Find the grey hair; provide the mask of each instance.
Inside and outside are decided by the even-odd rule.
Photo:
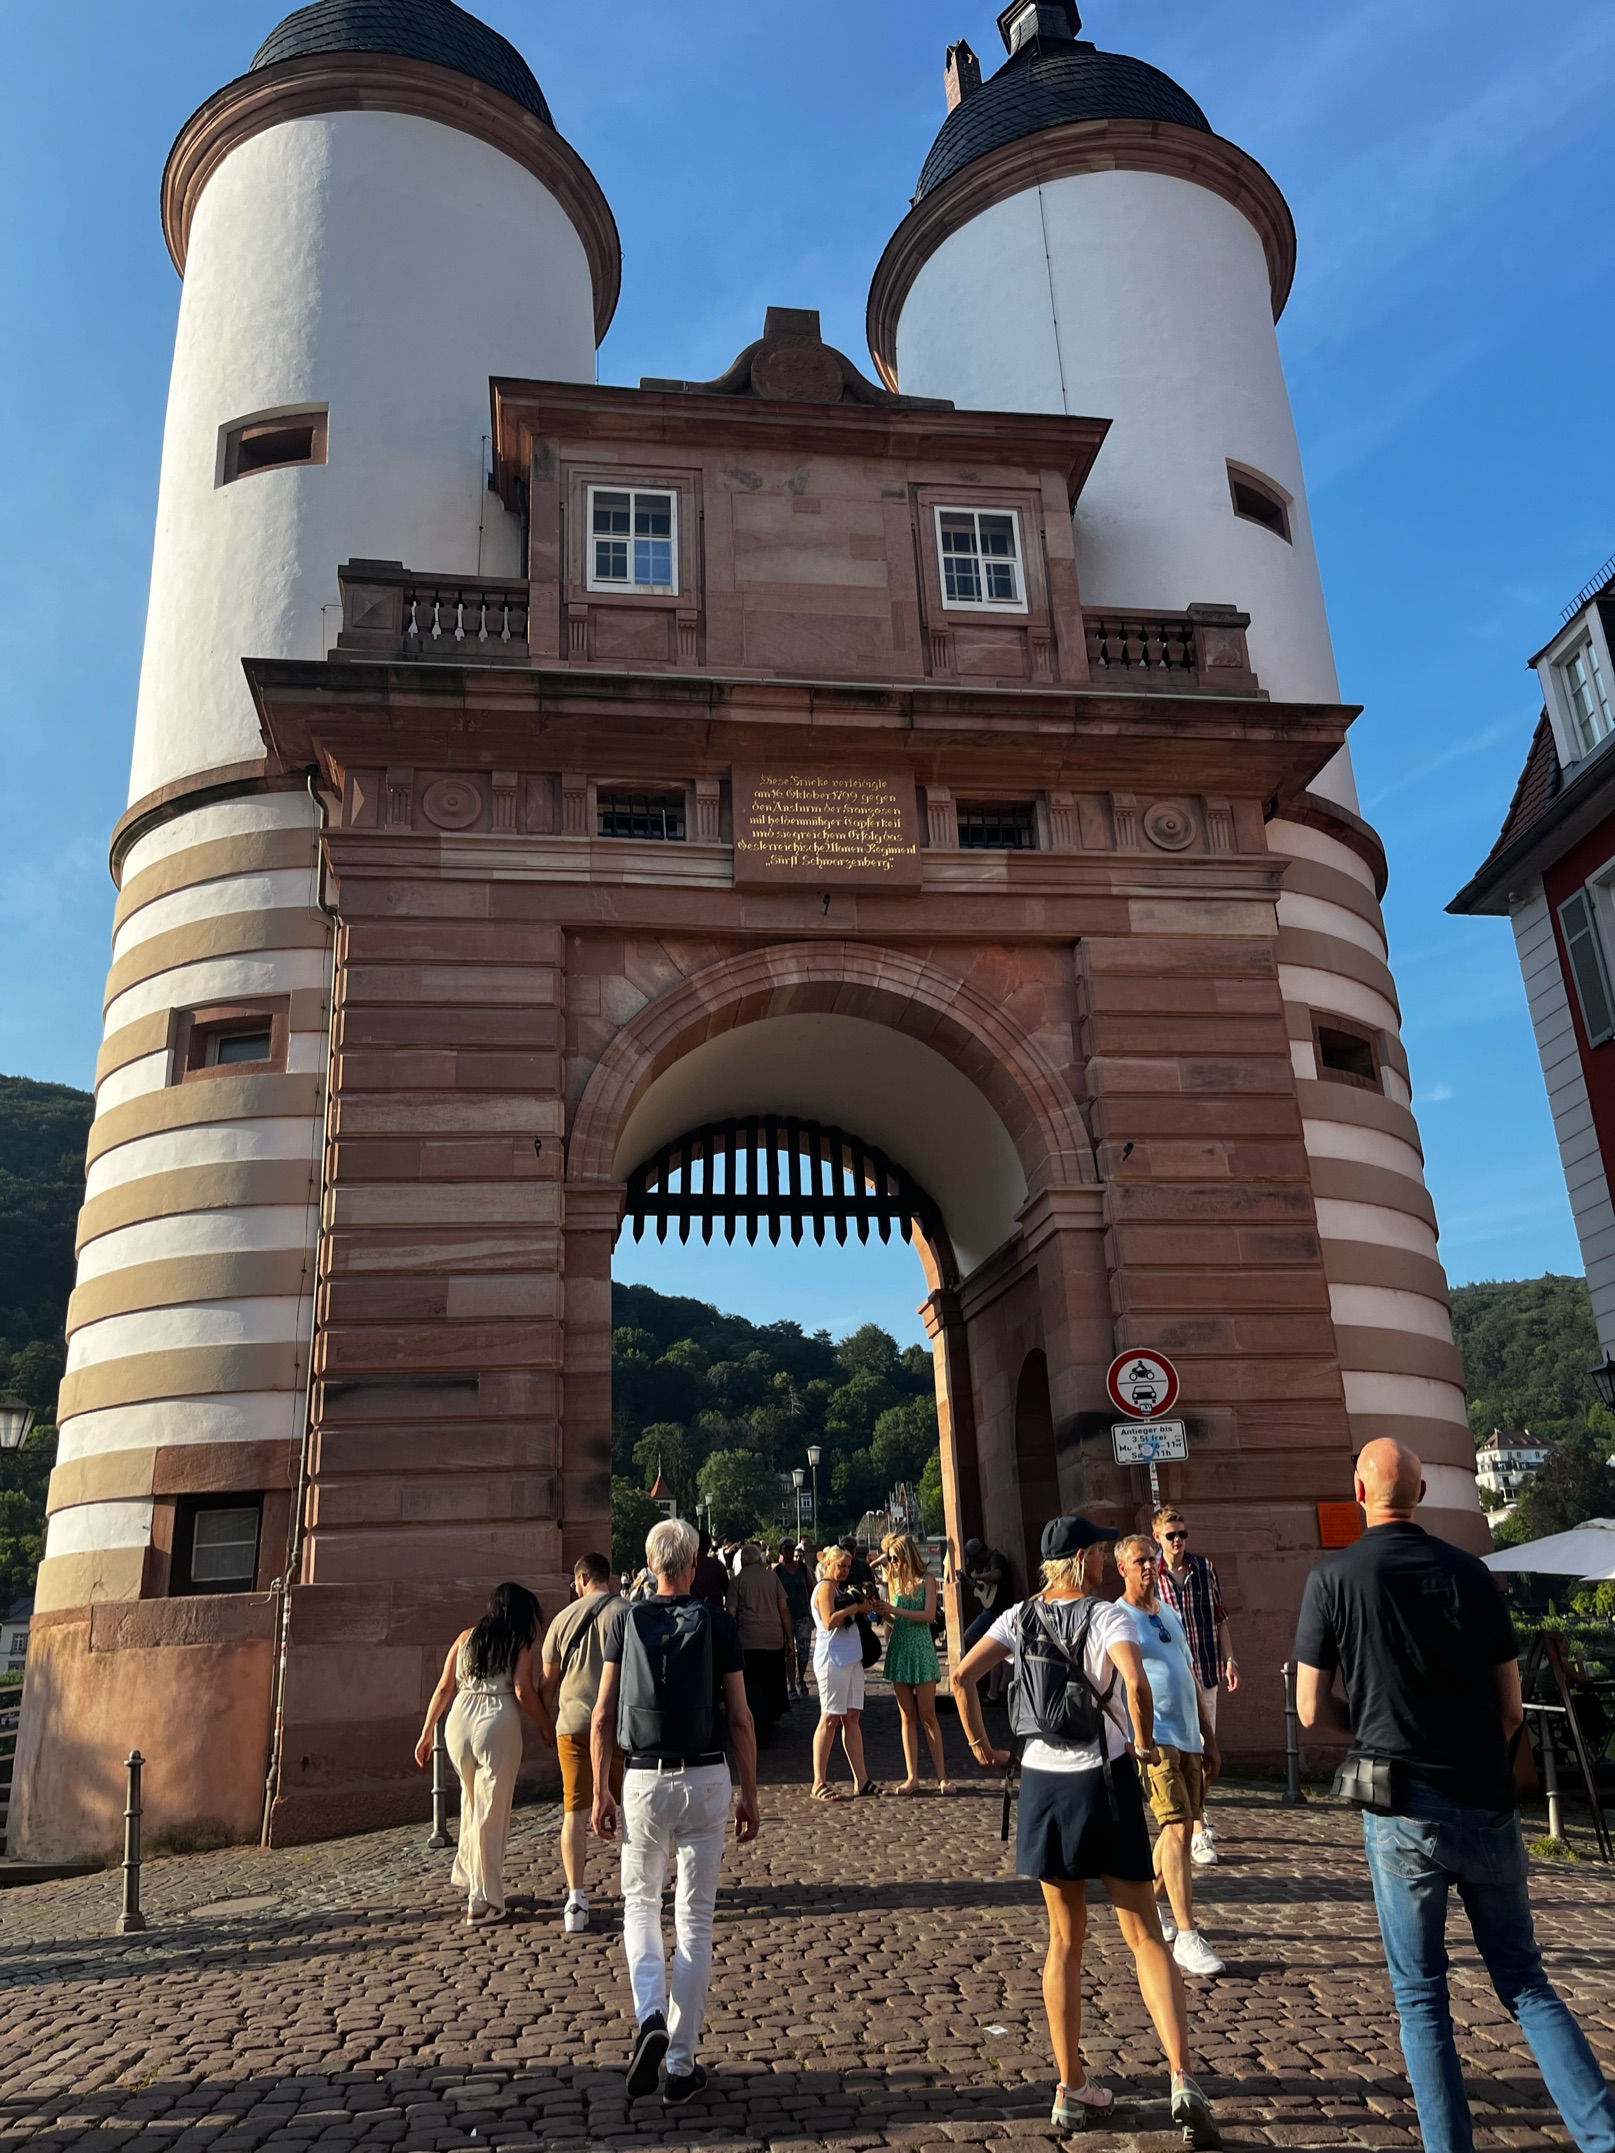
[[[663,1519],[651,1529],[646,1542],[646,1563],[660,1580],[671,1580],[685,1575],[694,1569],[699,1551],[699,1538],[695,1527],[683,1519]]]
[[[1122,1539],[1113,1549],[1117,1560],[1142,1552],[1148,1552],[1152,1559],[1159,1559],[1160,1549],[1154,1538],[1148,1534],[1138,1533]]]

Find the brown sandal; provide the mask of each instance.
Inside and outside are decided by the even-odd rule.
[[[839,1789],[826,1782],[817,1784],[812,1788],[810,1799],[819,1802],[837,1802],[842,1798]]]

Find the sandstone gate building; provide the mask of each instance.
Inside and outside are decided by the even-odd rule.
[[[767,1237],[815,1202],[855,1229],[916,1232],[941,1412],[949,1528],[1023,1550],[1058,1503],[1133,1516],[1142,1487],[1111,1463],[1103,1371],[1118,1347],[1158,1345],[1180,1364],[1192,1456],[1164,1472],[1229,1586],[1248,1680],[1228,1718],[1235,1751],[1277,1745],[1280,1665],[1324,1506],[1349,1498],[1352,1446],[1395,1433],[1427,1460],[1433,1528],[1483,1545],[1469,1436],[1380,916],[1382,849],[1359,813],[1276,332],[1294,266],[1294,228],[1276,184],[1159,71],[1087,43],[1071,0],[1014,0],[997,73],[951,49],[946,120],[872,284],[868,328],[878,382],[783,307],[719,381],[594,385],[621,267],[611,210],[515,51],[448,0],[320,0],[292,16],[182,131],[163,180],[163,225],[183,282],[129,808],[115,834],[116,922],[67,1375],[17,1774],[15,1844],[33,1855],[104,1848],[116,1837],[122,1755],[143,1748],[152,1827],[295,1839],[420,1813],[411,1743],[445,1640],[507,1574],[556,1602],[571,1559],[608,1534],[611,1250],[622,1223],[715,1205]]]

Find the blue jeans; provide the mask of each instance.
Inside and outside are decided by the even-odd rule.
[[[1527,1860],[1517,1815],[1462,1806],[1420,1782],[1413,1782],[1397,1816],[1363,1815],[1366,1852],[1401,2032],[1401,2043],[1427,2153],[1471,2153],[1474,2141],[1449,2007],[1445,1931],[1450,1890],[1455,1886],[1496,1992],[1526,2037],[1551,2097],[1581,2153],[1615,2153],[1615,2102],[1581,2030],[1546,1978],[1534,1934],[1527,1884]]]

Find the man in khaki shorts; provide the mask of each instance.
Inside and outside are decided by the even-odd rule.
[[[560,1837],[567,1892],[562,1922],[567,1932],[576,1934],[588,1928],[588,1898],[585,1886],[590,1814],[595,1796],[590,1747],[591,1721],[600,1686],[605,1635],[616,1612],[626,1604],[615,1583],[607,1557],[590,1553],[579,1560],[573,1573],[574,1599],[552,1622],[542,1648],[542,1695],[554,1718],[563,1789],[563,1820]],[[613,1797],[621,1799],[624,1759],[615,1751],[611,1775]]]
[[[1191,1838],[1203,1815],[1205,1787],[1219,1769],[1217,1746],[1195,1673],[1184,1628],[1175,1612],[1162,1602],[1158,1588],[1160,1550],[1149,1536],[1136,1535],[1118,1542],[1114,1556],[1125,1586],[1124,1606],[1133,1624],[1154,1701],[1154,1730],[1159,1759],[1146,1771],[1151,1806],[1159,1831],[1156,1844],[1157,1912],[1176,1961],[1185,1972],[1209,1976],[1223,1972],[1224,1964],[1195,1926]]]

